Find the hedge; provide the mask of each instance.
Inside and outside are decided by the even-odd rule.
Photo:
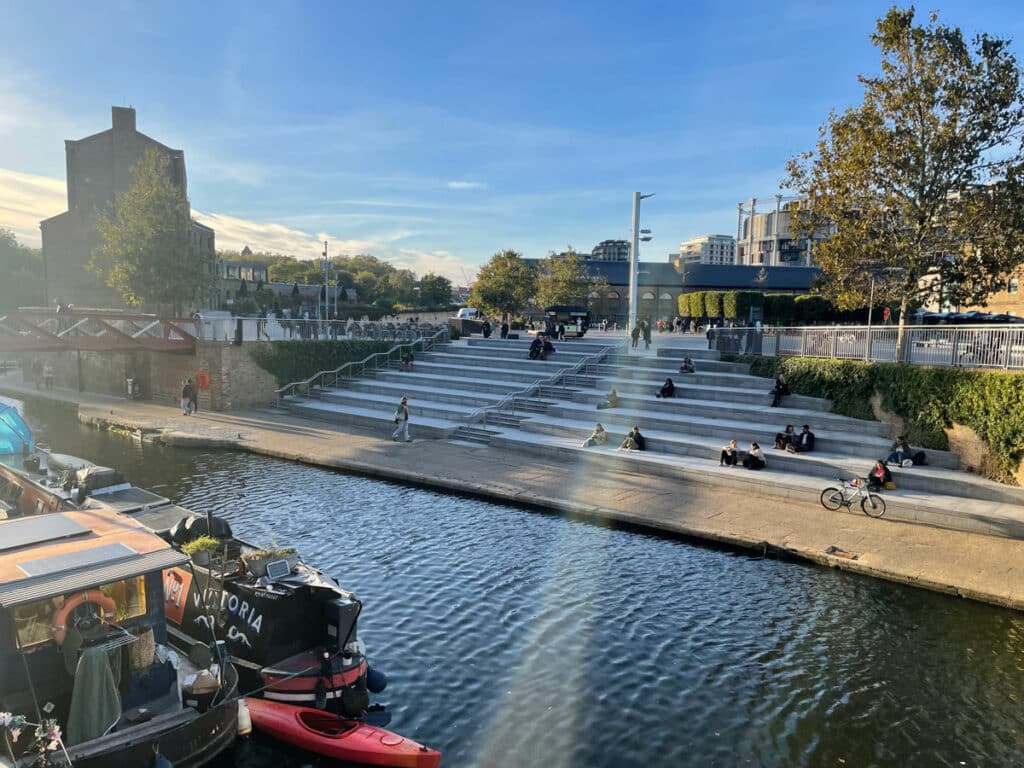
[[[262,368],[272,374],[280,385],[303,380],[321,371],[336,369],[346,363],[362,360],[377,352],[385,352],[398,344],[394,341],[358,341],[348,340],[328,341],[298,341],[280,341],[255,347],[252,352],[253,359]]]
[[[875,419],[869,402],[876,391],[882,395],[882,407],[906,420],[906,434],[910,443],[940,450],[948,450],[948,440],[944,430],[956,423],[970,428],[986,443],[994,458],[994,466],[978,468],[983,474],[1002,483],[1016,484],[1015,475],[1024,457],[1024,374],[960,369],[806,358],[744,357],[754,375],[772,377],[783,371],[792,392],[828,398],[834,412],[861,419]]]

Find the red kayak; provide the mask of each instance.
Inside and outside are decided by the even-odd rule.
[[[369,765],[403,768],[438,768],[442,754],[392,732],[357,721],[342,718],[329,712],[250,697],[246,699],[254,727],[287,743],[309,751],[336,759]]]

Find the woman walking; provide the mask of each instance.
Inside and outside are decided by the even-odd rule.
[[[412,442],[408,432],[409,418],[409,411],[407,397],[402,397],[399,408],[395,411],[394,418],[396,426],[392,436],[392,441],[398,441],[400,436],[403,438],[404,442]]]

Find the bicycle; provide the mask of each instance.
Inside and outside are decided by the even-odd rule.
[[[825,509],[832,511],[837,511],[842,507],[851,508],[854,501],[859,498],[862,511],[869,517],[880,518],[885,514],[886,508],[885,500],[880,495],[868,491],[865,483],[858,478],[852,481],[846,481],[841,478],[835,478],[842,484],[840,488],[830,487],[823,490],[820,495],[820,502]]]

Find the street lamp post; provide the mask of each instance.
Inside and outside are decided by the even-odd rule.
[[[640,241],[650,242],[649,230],[641,230],[639,224],[640,200],[653,197],[654,193],[644,195],[639,192],[634,192],[633,199],[633,210],[631,236],[630,261],[629,310],[627,330],[632,331],[636,324],[636,318],[638,282],[638,254]]]
[[[870,281],[869,302],[867,322],[867,331],[865,349],[865,361],[870,362],[871,357],[872,335],[872,318],[875,283],[875,274],[872,270],[870,274]]]

